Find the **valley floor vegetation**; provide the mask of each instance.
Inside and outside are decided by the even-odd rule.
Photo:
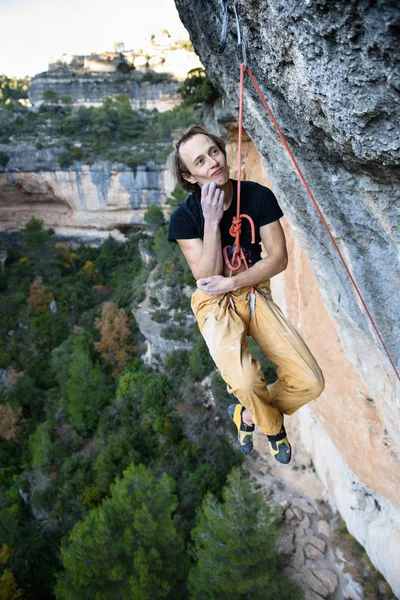
[[[99,248],[64,245],[35,218],[18,234],[0,238],[0,249],[5,262],[0,274],[1,389],[0,394],[0,599],[115,600],[243,599],[302,598],[302,592],[284,577],[274,548],[283,517],[270,506],[240,469],[241,456],[234,442],[234,427],[226,416],[226,407],[231,401],[196,328],[192,327],[193,348],[190,352],[175,351],[161,365],[146,366],[141,359],[144,343],[131,310],[143,299],[147,276],[156,267],[163,285],[180,286],[194,282],[177,247],[166,242],[165,223],[153,211],[148,218],[154,233],[138,230],[123,245],[108,239]],[[209,374],[215,407],[205,402],[201,380]],[[153,258],[149,266],[140,261],[139,243],[146,246]]]
[[[75,161],[90,164],[98,160],[109,160],[115,163],[122,163],[132,168],[150,161],[163,165],[171,151],[171,137],[176,128],[183,128],[202,121],[203,103],[212,101],[218,93],[202,69],[194,69],[183,83],[180,89],[182,104],[164,112],[144,109],[134,110],[131,106],[129,98],[122,93],[105,99],[100,107],[73,106],[71,97],[66,95],[59,96],[53,89],[46,89],[43,94],[44,102],[37,110],[20,105],[19,99],[26,99],[30,81],[26,79],[9,79],[4,75],[0,76],[0,144],[17,144],[23,142],[29,142],[35,145],[37,152],[53,148],[57,153],[59,166],[63,169],[71,167]],[[7,150],[1,150],[0,155],[0,167],[6,167],[9,160]],[[149,81],[162,75],[149,71],[144,77]],[[40,154],[37,167],[40,168]]]

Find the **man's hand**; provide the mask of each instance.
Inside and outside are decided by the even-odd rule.
[[[223,215],[224,209],[224,191],[217,187],[213,181],[212,183],[203,185],[201,189],[201,204],[206,226],[207,225],[219,225]]]
[[[221,248],[221,235],[219,225],[223,215],[224,209],[224,191],[217,187],[215,182],[202,185],[201,192],[201,205],[205,221],[203,241],[199,238],[187,239],[177,239],[195,279],[200,279],[216,274],[223,274],[223,260]]]
[[[216,296],[224,294],[233,290],[232,281],[233,278],[229,277],[225,277],[221,275],[215,275],[213,276],[199,279],[197,282],[197,287],[204,292],[212,296]]]

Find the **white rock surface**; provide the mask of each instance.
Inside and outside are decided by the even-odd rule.
[[[400,562],[400,508],[364,485],[349,468],[321,426],[312,415],[311,407],[307,406],[297,413],[296,418],[303,442],[313,459],[317,473],[333,497],[350,533],[365,547],[369,557],[376,567],[390,583],[395,594],[400,597],[400,570],[398,566]]]

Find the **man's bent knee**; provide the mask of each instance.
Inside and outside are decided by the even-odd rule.
[[[316,399],[321,395],[324,390],[325,386],[325,381],[321,371],[307,384],[307,390],[310,396],[310,399]]]

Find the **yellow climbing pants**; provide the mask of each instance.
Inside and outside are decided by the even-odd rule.
[[[221,296],[213,297],[198,289],[193,293],[191,305],[200,329],[213,359],[227,385],[228,391],[236,396],[240,403],[250,411],[257,426],[264,434],[274,435],[280,432],[283,421],[283,414],[291,415],[303,405],[319,396],[324,388],[324,379],[320,368],[303,340],[272,299],[269,280],[256,286],[252,296],[250,287],[245,287]],[[267,387],[259,362],[252,358],[246,339],[250,335],[260,347],[267,358],[277,365],[278,381]]]

